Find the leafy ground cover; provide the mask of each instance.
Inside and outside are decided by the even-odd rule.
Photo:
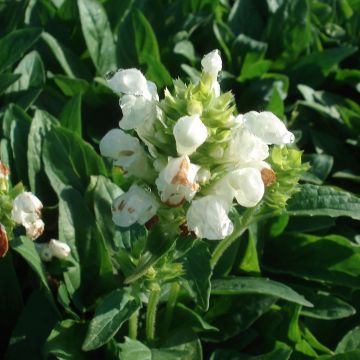
[[[0,262],[0,353],[8,359],[94,359],[230,359],[278,360],[295,359],[360,359],[360,232],[360,189],[360,66],[360,2],[356,0],[166,0],[162,1],[106,0],[32,0],[0,2],[0,78],[1,158],[11,169],[11,184],[21,182],[43,201],[46,229],[43,239],[57,238],[72,246],[71,260],[42,263],[32,242],[18,233],[10,242],[11,251]],[[128,290],[129,277],[135,274],[125,255],[144,261],[135,276],[140,277],[152,264],[165,262],[169,244],[157,234],[149,236],[146,227],[134,226],[125,231],[115,227],[111,219],[111,201],[130,186],[130,180],[99,155],[99,142],[106,132],[116,127],[121,116],[117,98],[106,85],[105,73],[120,68],[138,67],[161,89],[173,87],[171,78],[179,77],[198,80],[201,56],[216,48],[221,51],[225,69],[221,75],[221,87],[233,91],[240,112],[269,110],[286,121],[311,167],[303,176],[299,190],[288,203],[287,212],[262,214],[246,233],[237,239],[214,266],[212,255],[215,244],[209,241],[194,243],[185,237],[176,243],[178,256],[184,270],[177,304],[173,303],[172,318],[168,317],[173,288],[164,286],[157,315],[156,339],[145,341],[145,300],[134,298]],[[130,319],[139,312],[138,338],[134,338]]]

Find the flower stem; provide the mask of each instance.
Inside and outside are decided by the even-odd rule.
[[[147,308],[146,319],[146,337],[148,341],[153,341],[155,338],[155,327],[156,317],[157,307],[159,300],[160,292],[160,288],[158,288],[151,290],[151,291]]]
[[[130,317],[129,322],[129,338],[134,339],[134,341],[137,337],[138,331],[138,321],[139,311],[137,311]]]
[[[234,231],[227,237],[219,242],[212,254],[211,265],[212,269],[214,269],[219,260],[224,253],[247,229],[251,222],[253,214],[256,210],[256,207],[252,208],[248,208],[242,216],[237,218],[234,225]]]
[[[166,307],[163,321],[162,326],[161,335],[162,337],[166,335],[171,324],[173,315],[174,309],[176,305],[177,299],[179,293],[180,287],[179,283],[175,282],[171,284],[168,300]]]

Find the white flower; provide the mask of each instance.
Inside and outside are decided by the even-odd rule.
[[[69,256],[71,251],[70,247],[66,243],[59,241],[55,239],[51,239],[48,245],[49,245],[49,248],[54,256],[60,259],[64,259]]]
[[[205,142],[208,135],[208,132],[206,127],[201,120],[199,115],[194,115],[190,116],[184,116],[178,119],[173,129],[173,133],[175,138],[177,151],[179,155],[191,155],[200,146]]]
[[[54,239],[51,239],[48,243],[44,243],[36,244],[36,248],[42,260],[47,262],[51,261],[53,257],[55,257],[61,260],[65,259],[66,258],[70,255],[71,250],[69,246],[65,243]]]
[[[40,219],[38,219],[33,222],[24,224],[23,225],[26,230],[26,234],[29,239],[31,240],[35,240],[40,236],[41,236],[44,230],[45,225],[43,221]]]
[[[273,144],[280,145],[292,143],[295,139],[293,133],[287,130],[287,129],[283,122],[271,112],[260,112],[252,111],[244,114],[244,126],[253,134],[258,137],[267,144]]]
[[[129,69],[120,69],[110,78],[106,80],[109,86],[115,93],[120,94],[143,96],[148,97],[150,93],[147,81],[145,77],[140,70],[133,68]]]
[[[235,170],[227,174],[214,185],[213,192],[227,201],[231,203],[234,197],[241,206],[248,207],[253,207],[260,202],[264,194],[265,187],[261,175],[261,170],[254,168],[248,167]]]
[[[112,209],[112,217],[115,224],[122,227],[127,227],[137,222],[142,225],[152,218],[157,212],[159,205],[154,195],[147,191],[136,185],[132,185],[128,192],[125,193],[116,198],[113,202]]]
[[[13,202],[13,206],[11,215],[13,220],[18,224],[23,225],[26,229],[27,236],[32,240],[34,240],[42,234],[44,230],[44,222],[40,219],[41,215],[41,210],[43,206],[41,202],[35,195],[30,192],[23,192],[16,197]]]
[[[145,152],[137,138],[127,134],[119,129],[112,129],[104,136],[100,143],[100,151],[103,156],[109,158],[114,161],[114,165],[119,166],[126,170],[129,174],[137,176],[141,178],[146,179],[152,176],[152,170],[150,166]]]
[[[178,158],[169,158],[166,167],[160,172],[159,176],[156,180],[156,184],[160,194],[161,201],[169,206],[177,206],[186,200],[189,201],[194,197],[200,186],[195,181],[197,173],[200,167],[191,163],[187,155],[185,155]]]
[[[233,232],[233,225],[227,214],[231,204],[219,196],[212,195],[208,195],[192,202],[187,212],[186,219],[187,217],[187,225],[190,230],[194,231],[197,236],[201,238],[205,238],[211,240],[219,240],[224,238]]]
[[[143,96],[126,95],[121,98],[120,99],[119,103],[123,113],[123,116],[119,123],[120,128],[125,129],[123,130],[137,129],[144,124],[149,122],[152,123],[156,119],[157,113],[156,101],[147,99]]]
[[[265,159],[269,156],[269,152],[268,145],[264,143],[261,139],[242,127],[234,128],[231,134],[231,138],[230,139],[224,155],[225,159],[231,161],[235,161],[244,163],[251,161],[261,161]]]
[[[208,73],[209,74],[215,79],[217,78],[219,72],[221,71],[222,67],[222,61],[221,59],[219,50],[213,50],[213,51],[205,55],[202,60],[201,63],[203,70],[204,73]]]

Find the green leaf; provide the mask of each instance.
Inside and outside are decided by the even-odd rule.
[[[318,87],[334,68],[343,60],[356,52],[357,48],[353,47],[341,47],[337,48],[329,49],[319,52],[313,52],[306,56],[296,63],[291,70],[291,74],[293,85],[298,84],[305,84],[314,87]]]
[[[58,319],[58,316],[48,298],[39,291],[34,291],[30,295],[20,316],[12,335],[7,352],[5,356],[6,359],[21,359],[36,360],[44,358],[41,350],[47,338]],[[36,323],[36,331],[34,329]]]
[[[139,64],[147,66],[146,77],[155,82],[160,87],[171,84],[172,80],[165,66],[161,63],[158,43],[155,34],[151,25],[141,11],[136,10],[133,15],[133,24],[135,36],[135,43]]]
[[[71,98],[66,104],[61,113],[59,118],[61,125],[81,137],[82,135],[82,128],[81,107],[81,103],[82,99],[81,94],[77,94],[77,95]]]
[[[302,291],[306,294],[306,298],[314,305],[313,308],[304,308],[301,310],[301,314],[308,317],[326,320],[332,320],[345,318],[353,315],[356,313],[356,309],[346,302],[332,295],[319,292],[320,293],[316,293],[302,289]]]
[[[66,75],[72,78],[90,78],[90,73],[86,67],[86,65],[80,59],[80,58],[69,49],[62,44],[53,36],[49,33],[43,32],[41,36],[42,39],[46,44],[49,48],[53,54],[55,59],[59,62]]]
[[[12,65],[23,56],[23,55],[38,39],[41,33],[41,29],[35,28],[25,28],[11,32],[5,36],[0,40],[0,72],[2,72]]]
[[[81,308],[92,305],[97,296],[109,291],[115,285],[112,265],[111,260],[107,251],[104,240],[93,215],[89,210],[86,202],[80,192],[73,188],[64,188],[59,195],[59,239],[67,243],[72,249],[71,255],[74,260],[74,266],[68,269],[64,274],[65,282],[69,293],[73,300],[75,299],[77,306]]]
[[[83,344],[82,349],[85,351],[89,351],[97,348],[103,345],[113,338],[123,324],[125,322],[140,308],[140,304],[134,297],[124,290],[120,289],[117,289],[104,298],[104,299],[96,309],[94,318],[90,322],[86,337]]]
[[[36,273],[45,289],[46,289],[50,295],[50,289],[48,283],[45,271],[42,261],[35,247],[35,243],[24,236],[22,236],[12,240],[10,243],[11,248],[22,256],[24,259],[34,271]]]
[[[230,277],[232,278],[217,279],[213,280],[211,292],[215,295],[227,295],[250,294],[261,294],[275,297],[304,306],[312,307],[313,305],[303,297],[289,287],[283,284],[266,278],[248,277]]]
[[[333,217],[346,216],[360,221],[360,199],[356,196],[346,191],[326,186],[319,186],[307,184],[299,186],[300,192],[296,193],[289,201],[287,207],[288,214],[292,216],[302,216],[306,215],[315,216],[322,216],[324,215]]]
[[[347,239],[341,236],[331,235],[323,237],[301,234],[283,234],[282,236],[267,240],[264,253],[264,265],[272,271],[282,273],[290,274],[297,277],[323,282],[335,284],[342,286],[356,288],[360,288],[360,269],[358,265],[360,260],[360,248],[352,243]]]
[[[88,358],[81,349],[82,342],[85,337],[87,327],[86,323],[80,322],[73,320],[68,319],[60,322],[56,325],[49,335],[43,348],[43,352],[46,357],[52,355],[59,359],[74,360],[84,360],[88,359]]]
[[[358,326],[348,332],[341,340],[338,344],[336,348],[336,353],[344,353],[355,350],[360,350],[360,326]]]
[[[45,111],[37,110],[31,124],[28,140],[28,150],[27,157],[29,181],[31,190],[35,193],[42,199],[46,199],[49,192],[49,184],[44,171],[42,159],[43,147],[44,140],[49,132],[50,132],[53,126],[57,125],[58,121]]]
[[[103,76],[109,71],[116,70],[116,55],[114,39],[106,13],[101,3],[96,0],[78,0],[78,5],[80,16],[82,30],[86,43],[88,49],[93,62],[96,67],[99,74]]]
[[[82,140],[79,136],[64,128],[54,127],[51,132],[48,132],[44,140],[43,151],[43,159],[46,173],[55,192],[59,195],[65,187],[71,186],[79,191],[84,192],[88,184],[91,175],[107,175],[107,170],[102,159],[89,144]]]
[[[211,258],[211,254],[206,243],[202,241],[199,241],[189,250],[181,260],[185,271],[183,277],[186,281],[186,286],[190,292],[191,295],[195,298],[197,305],[206,311],[209,306],[210,291],[211,287],[210,280],[212,273],[210,262]]]
[[[2,336],[2,341],[0,345],[0,353],[4,352],[8,343],[9,338],[20,314],[23,308],[23,300],[19,282],[15,270],[12,254],[8,253],[5,257],[0,259],[0,290],[1,294],[0,301],[0,316],[1,320],[0,325],[0,329]]]
[[[318,357],[318,360],[358,360],[360,357],[360,350],[356,350],[354,351],[348,352],[346,353],[333,355],[327,356],[322,356]]]
[[[119,345],[120,351],[120,356],[119,358],[123,360],[153,360],[151,350],[144,344],[139,341],[131,339],[127,337],[125,337],[125,342]]]
[[[20,74],[4,73],[5,74],[0,74],[0,95],[11,85],[19,79],[21,75]]]
[[[311,166],[310,170],[301,175],[301,180],[313,183],[317,185],[323,184],[330,172],[332,168],[334,163],[334,159],[332,156],[325,154],[311,154],[303,156],[303,162],[309,162]]]

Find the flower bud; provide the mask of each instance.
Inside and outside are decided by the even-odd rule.
[[[0,225],[0,257],[4,257],[7,254],[9,246],[8,243],[8,238],[7,233],[5,228],[1,223]]]
[[[295,139],[293,133],[289,132],[283,122],[271,112],[260,112],[252,111],[244,114],[244,124],[247,129],[253,134],[258,137],[267,144],[273,144],[280,145],[292,143]]]
[[[187,212],[186,218],[187,220],[187,225],[190,230],[194,231],[199,238],[205,238],[211,240],[219,240],[224,238],[233,232],[233,225],[227,214],[231,203],[225,201],[221,197],[213,195],[208,195],[192,202]]]
[[[187,155],[183,156],[178,158],[169,158],[168,163],[164,169],[160,172],[159,176],[156,180],[156,184],[160,194],[161,201],[169,206],[178,206],[186,200],[189,201],[194,197],[200,186],[195,181],[197,173],[200,167],[191,163]]]
[[[4,163],[0,161],[0,191],[6,191],[8,188],[8,179],[10,172],[9,168],[8,167],[4,165]]]
[[[130,175],[134,175],[140,178],[147,179],[152,177],[152,170],[145,152],[137,138],[127,134],[119,129],[111,129],[100,142],[100,151],[103,156],[111,159],[114,161],[114,165],[119,166],[126,170]]]
[[[126,227],[130,226],[136,222],[143,225],[154,216],[155,216],[159,206],[153,194],[146,191],[137,185],[133,185],[128,191],[115,199],[112,206],[112,217],[115,224],[122,227]]]
[[[59,259],[63,259],[67,258],[70,254],[71,253],[71,249],[68,244],[65,243],[57,240],[55,239],[51,239],[48,245],[49,245],[49,248],[52,253],[52,255],[58,258]]]
[[[211,174],[209,170],[205,168],[201,168],[197,173],[196,180],[197,183],[203,184],[209,181],[211,177]]]
[[[115,93],[120,94],[132,95],[143,96],[149,96],[149,93],[147,81],[145,77],[140,70],[133,68],[129,69],[120,69],[110,78],[106,80],[109,86]]]
[[[208,134],[206,126],[202,122],[199,115],[193,115],[191,116],[185,116],[178,119],[173,129],[173,133],[175,138],[177,151],[179,155],[191,155],[200,146],[205,142]]]
[[[222,68],[222,61],[221,59],[219,50],[213,50],[213,51],[204,56],[201,62],[202,67],[204,73],[208,73],[209,74],[215,79],[217,78],[218,74],[221,70]]]

